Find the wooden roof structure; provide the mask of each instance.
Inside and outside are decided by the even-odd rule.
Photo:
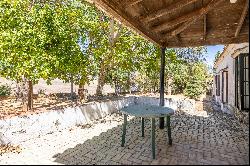
[[[149,40],[162,47],[188,47],[206,45],[227,44],[236,43],[249,42],[249,14],[248,12],[249,0],[89,0],[108,14],[111,15]]]

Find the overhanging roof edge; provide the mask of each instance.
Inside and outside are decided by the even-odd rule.
[[[108,5],[100,0],[86,0],[89,2],[93,4],[98,8],[99,8],[103,11],[108,15],[113,17],[126,26],[134,31],[140,35],[144,38],[155,44],[160,47],[165,47],[165,44],[163,43],[159,43],[152,35],[148,35],[143,32],[142,28],[135,24],[134,26],[132,21],[131,23],[128,19],[127,21],[128,18],[124,18],[124,16],[121,16],[118,12]],[[127,17],[126,15],[125,17]],[[153,37],[150,37],[151,36]]]

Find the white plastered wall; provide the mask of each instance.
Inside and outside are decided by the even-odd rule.
[[[215,73],[213,74],[220,74],[220,96],[216,96],[216,89],[215,80],[214,78],[213,89],[213,95],[215,96],[215,100],[219,103],[221,104],[221,108],[224,112],[222,101],[222,96],[221,98],[222,92],[222,71],[226,69],[228,72],[228,104],[232,106],[236,105],[235,104],[235,63],[234,58],[238,56],[241,53],[249,53],[249,43],[243,43],[239,44],[232,44],[228,45],[226,49],[223,52],[221,56],[215,65]]]

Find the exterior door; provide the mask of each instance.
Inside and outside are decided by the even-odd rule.
[[[239,56],[235,58],[235,90],[236,98],[235,103],[236,107],[240,109],[241,110],[245,110],[249,111],[249,54],[240,54]]]
[[[228,71],[223,71],[222,74],[222,102],[224,103],[228,103]]]

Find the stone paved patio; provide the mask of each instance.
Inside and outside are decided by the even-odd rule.
[[[152,160],[151,153],[150,128],[150,119],[145,119],[145,138],[141,137],[140,119],[129,116],[128,126],[125,147],[121,147],[122,120],[122,116],[117,113],[111,115],[92,124],[83,126],[77,126],[73,128],[48,134],[37,138],[26,141],[21,143],[22,152],[18,154],[16,153],[7,153],[0,156],[0,164],[92,164],[131,164],[135,165],[139,164],[184,164],[189,165],[193,164],[198,165],[209,164],[249,164],[249,144],[248,127],[242,125],[231,116],[217,112],[196,112],[195,115],[191,115],[187,113],[176,113],[171,119],[173,146],[167,145],[167,129],[159,130],[157,126],[156,135],[156,160]]]

